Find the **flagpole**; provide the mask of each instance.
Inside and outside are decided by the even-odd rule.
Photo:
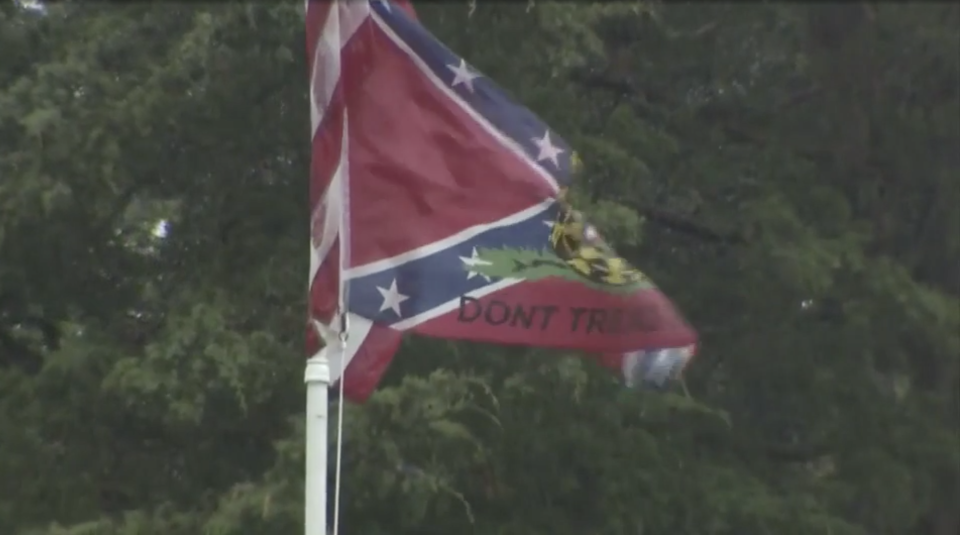
[[[327,351],[335,350],[343,351],[337,344],[330,344],[315,355],[307,360],[304,378],[306,385],[305,461],[305,535],[327,535],[326,515],[327,511],[328,413],[328,393],[330,385],[330,360]]]
[[[336,227],[339,240],[339,256],[338,307],[336,316],[339,320],[338,342],[328,331],[332,324],[323,328],[318,324],[313,327],[325,329],[320,333],[325,347],[307,360],[304,376],[306,395],[304,504],[305,535],[328,535],[327,513],[328,499],[328,452],[329,392],[331,385],[331,362],[338,366],[337,377],[342,381],[346,359],[349,328],[347,300],[348,285],[343,276],[349,263],[349,227],[346,209],[340,209],[338,222],[325,217],[324,234]],[[340,25],[341,11],[348,5],[342,0],[329,0],[329,24],[325,21],[321,28],[313,28],[321,37],[321,43],[307,43],[310,51],[316,46],[323,67],[319,79],[323,83],[315,88],[317,63],[311,54],[311,60],[310,72],[311,120],[315,136],[319,125],[320,110],[324,110],[330,102],[332,92],[318,103],[315,101],[318,88],[322,94],[333,89],[325,83],[340,77]],[[325,197],[331,202],[327,215],[331,216],[339,212],[332,207],[347,207],[348,179],[346,152],[347,144],[345,140],[340,153],[342,177],[331,177]],[[337,468],[334,500],[333,535],[339,530],[339,486],[342,439],[342,429],[338,429],[336,456]],[[305,0],[305,15],[309,26],[311,9],[323,9],[323,0]],[[348,139],[347,128],[348,122],[346,108],[344,111],[341,139]],[[340,399],[342,412],[343,391],[341,383]],[[338,423],[342,424],[343,413],[340,411]],[[315,179],[311,172],[311,188]],[[321,104],[315,114],[315,104]]]

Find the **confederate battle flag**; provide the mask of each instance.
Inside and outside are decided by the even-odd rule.
[[[371,393],[393,356],[403,332],[453,339],[571,349],[607,356],[600,361],[623,369],[629,380],[640,379],[658,384],[678,373],[693,353],[697,334],[651,281],[615,254],[596,230],[566,202],[564,194],[580,162],[569,145],[528,109],[511,100],[499,87],[438,41],[418,21],[406,3],[320,0],[307,3],[308,59],[311,71],[312,158],[310,199],[312,211],[309,354],[334,341],[343,327],[349,335],[341,384],[347,397],[360,402]],[[333,379],[339,380],[340,352],[331,352]]]

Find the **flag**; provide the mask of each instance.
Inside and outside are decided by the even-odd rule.
[[[342,327],[350,334],[342,362],[330,351],[334,380],[345,367],[342,386],[347,397],[360,402],[370,394],[395,352],[403,332],[444,338],[569,349],[607,355],[600,362],[623,369],[625,376],[661,383],[689,360],[697,335],[668,300],[645,275],[616,255],[591,224],[566,201],[565,194],[580,163],[572,148],[531,111],[511,99],[503,90],[432,36],[416,19],[409,5],[386,1],[307,2],[307,29],[312,131],[310,313],[308,352],[313,355],[324,344],[335,343]]]

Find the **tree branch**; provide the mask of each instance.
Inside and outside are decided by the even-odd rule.
[[[648,221],[670,230],[688,235],[710,243],[717,243],[742,245],[747,243],[746,238],[738,232],[722,233],[688,217],[674,212],[652,207],[641,207],[637,210]]]

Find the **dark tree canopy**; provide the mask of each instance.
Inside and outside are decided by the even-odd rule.
[[[672,296],[702,333],[702,350],[682,386],[663,394],[629,390],[586,361],[553,352],[409,339],[371,402],[346,408],[343,532],[361,535],[656,535],[959,535],[960,495],[960,7],[948,4],[498,3],[419,5],[420,17],[439,37],[540,115],[579,149],[586,168],[574,196],[623,253]],[[0,8],[0,532],[15,535],[248,535],[302,531],[302,378],[307,250],[308,104],[301,4],[51,4],[42,12],[7,1]]]

